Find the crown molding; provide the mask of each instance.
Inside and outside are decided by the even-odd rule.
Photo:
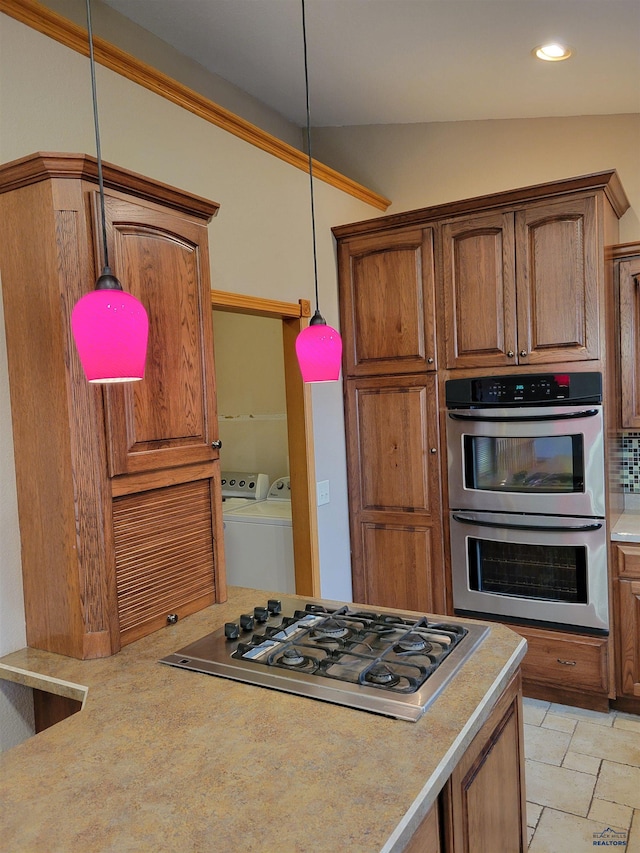
[[[101,38],[94,36],[94,56],[96,62],[262,150],[307,173],[309,169],[308,158],[306,154],[229,111]],[[87,31],[34,0],[0,0],[0,11],[85,56],[89,55]],[[314,177],[384,212],[391,201],[314,159],[313,172]]]

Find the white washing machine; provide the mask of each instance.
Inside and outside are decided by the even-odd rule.
[[[227,584],[286,593],[295,593],[295,579],[292,530],[290,480],[287,476],[273,481],[265,500],[251,502],[224,512],[224,534]]]
[[[256,501],[261,501],[266,499],[269,487],[268,475],[264,473],[236,472],[221,472],[221,486],[223,517],[230,511],[255,504]]]

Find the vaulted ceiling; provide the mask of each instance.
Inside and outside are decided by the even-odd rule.
[[[319,126],[403,123],[640,112],[640,0],[305,0],[312,125]],[[113,8],[199,63],[255,97],[297,125],[305,125],[305,108],[301,0],[102,0]],[[532,56],[532,48],[549,41],[564,41],[575,51],[565,62],[542,62]]]

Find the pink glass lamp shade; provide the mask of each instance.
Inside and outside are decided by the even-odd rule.
[[[71,325],[78,352],[87,380],[94,383],[108,383],[141,380],[144,376],[148,331],[148,318],[144,306],[132,295],[122,290],[109,287],[105,289],[96,289],[83,296],[74,307],[71,318]]]
[[[304,383],[313,382],[335,381],[339,379],[342,351],[342,342],[339,333],[333,328],[328,326],[317,310],[309,326],[301,331],[296,340],[296,352]]]

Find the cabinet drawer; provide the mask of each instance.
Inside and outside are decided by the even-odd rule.
[[[582,689],[591,692],[608,693],[608,638],[576,636],[535,629],[523,629],[518,627],[516,631],[527,639],[528,649],[522,668],[524,680],[570,689]]]
[[[619,577],[640,578],[640,545],[619,545],[616,547],[617,555],[617,565]]]

